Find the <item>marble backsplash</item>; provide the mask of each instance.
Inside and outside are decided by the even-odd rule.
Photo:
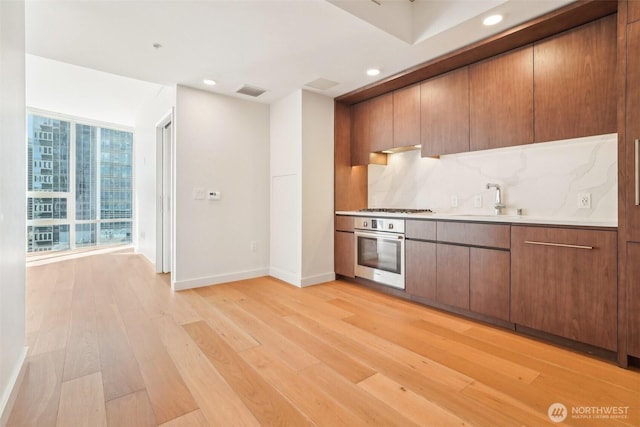
[[[419,150],[388,155],[388,166],[368,165],[368,183],[369,207],[402,208],[429,208],[438,213],[494,214],[495,189],[486,189],[486,183],[499,183],[503,192],[503,202],[507,205],[506,214],[515,214],[518,208],[523,209],[524,215],[555,218],[572,218],[617,221],[617,133],[597,136],[443,156],[439,159],[421,158]],[[578,209],[578,193],[591,193],[591,209]],[[482,207],[474,207],[476,196],[482,196]],[[451,197],[457,197],[458,207],[452,207]]]

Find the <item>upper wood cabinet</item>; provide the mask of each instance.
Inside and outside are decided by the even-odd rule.
[[[540,142],[611,133],[615,133],[617,124],[616,69],[616,15],[599,20],[535,44],[534,49],[534,100],[535,122],[535,141]]]
[[[533,143],[533,46],[528,46],[473,65],[469,66],[470,102],[470,151]]]
[[[370,153],[368,113],[369,105],[367,102],[362,102],[351,107],[351,162],[353,166],[369,165],[369,151]]]
[[[617,347],[617,233],[613,231],[604,231],[541,227],[512,226],[511,244],[511,322],[584,343],[615,351]]]
[[[416,85],[401,89],[393,92],[393,148],[412,146],[420,143],[420,85]]]
[[[352,106],[351,129],[351,151],[352,165],[366,165],[371,163],[369,153],[381,151],[393,147],[393,93],[388,93]]]
[[[422,83],[420,96],[421,106],[421,132],[422,156],[426,157],[465,152],[469,150],[469,79],[468,66],[460,69],[426,81]]]

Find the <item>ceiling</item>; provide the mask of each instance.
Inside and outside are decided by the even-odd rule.
[[[26,0],[26,33],[27,53],[88,68],[164,85],[179,84],[270,104],[300,88],[306,88],[333,97],[341,95],[439,56],[572,2],[568,0],[225,0],[143,0],[139,1],[97,0]],[[482,19],[493,12],[506,16],[502,23],[490,28],[482,26]],[[265,93],[256,98],[236,93],[244,85],[265,89]],[[364,72],[373,66],[382,70],[379,76],[369,77]],[[315,89],[306,85],[319,79],[324,89]],[[205,77],[218,83],[210,88],[201,82]]]

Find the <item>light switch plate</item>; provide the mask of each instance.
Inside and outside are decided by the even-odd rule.
[[[219,191],[209,191],[207,196],[209,200],[220,200],[221,198],[221,192]]]
[[[476,195],[473,200],[474,206],[474,207],[479,208],[483,207],[482,206],[483,201],[482,200],[482,195]]]

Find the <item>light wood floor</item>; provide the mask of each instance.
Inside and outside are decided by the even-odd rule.
[[[626,418],[613,420],[568,418],[562,425],[640,425],[640,374],[602,361],[396,299],[342,281],[300,289],[267,277],[177,293],[171,292],[166,277],[154,275],[148,262],[131,252],[91,256],[27,269],[27,319],[29,354],[26,374],[9,421],[9,426],[238,426],[242,425],[399,426],[435,426],[466,425],[489,426],[549,425],[548,407],[557,401],[568,408],[603,407],[628,407]]]

